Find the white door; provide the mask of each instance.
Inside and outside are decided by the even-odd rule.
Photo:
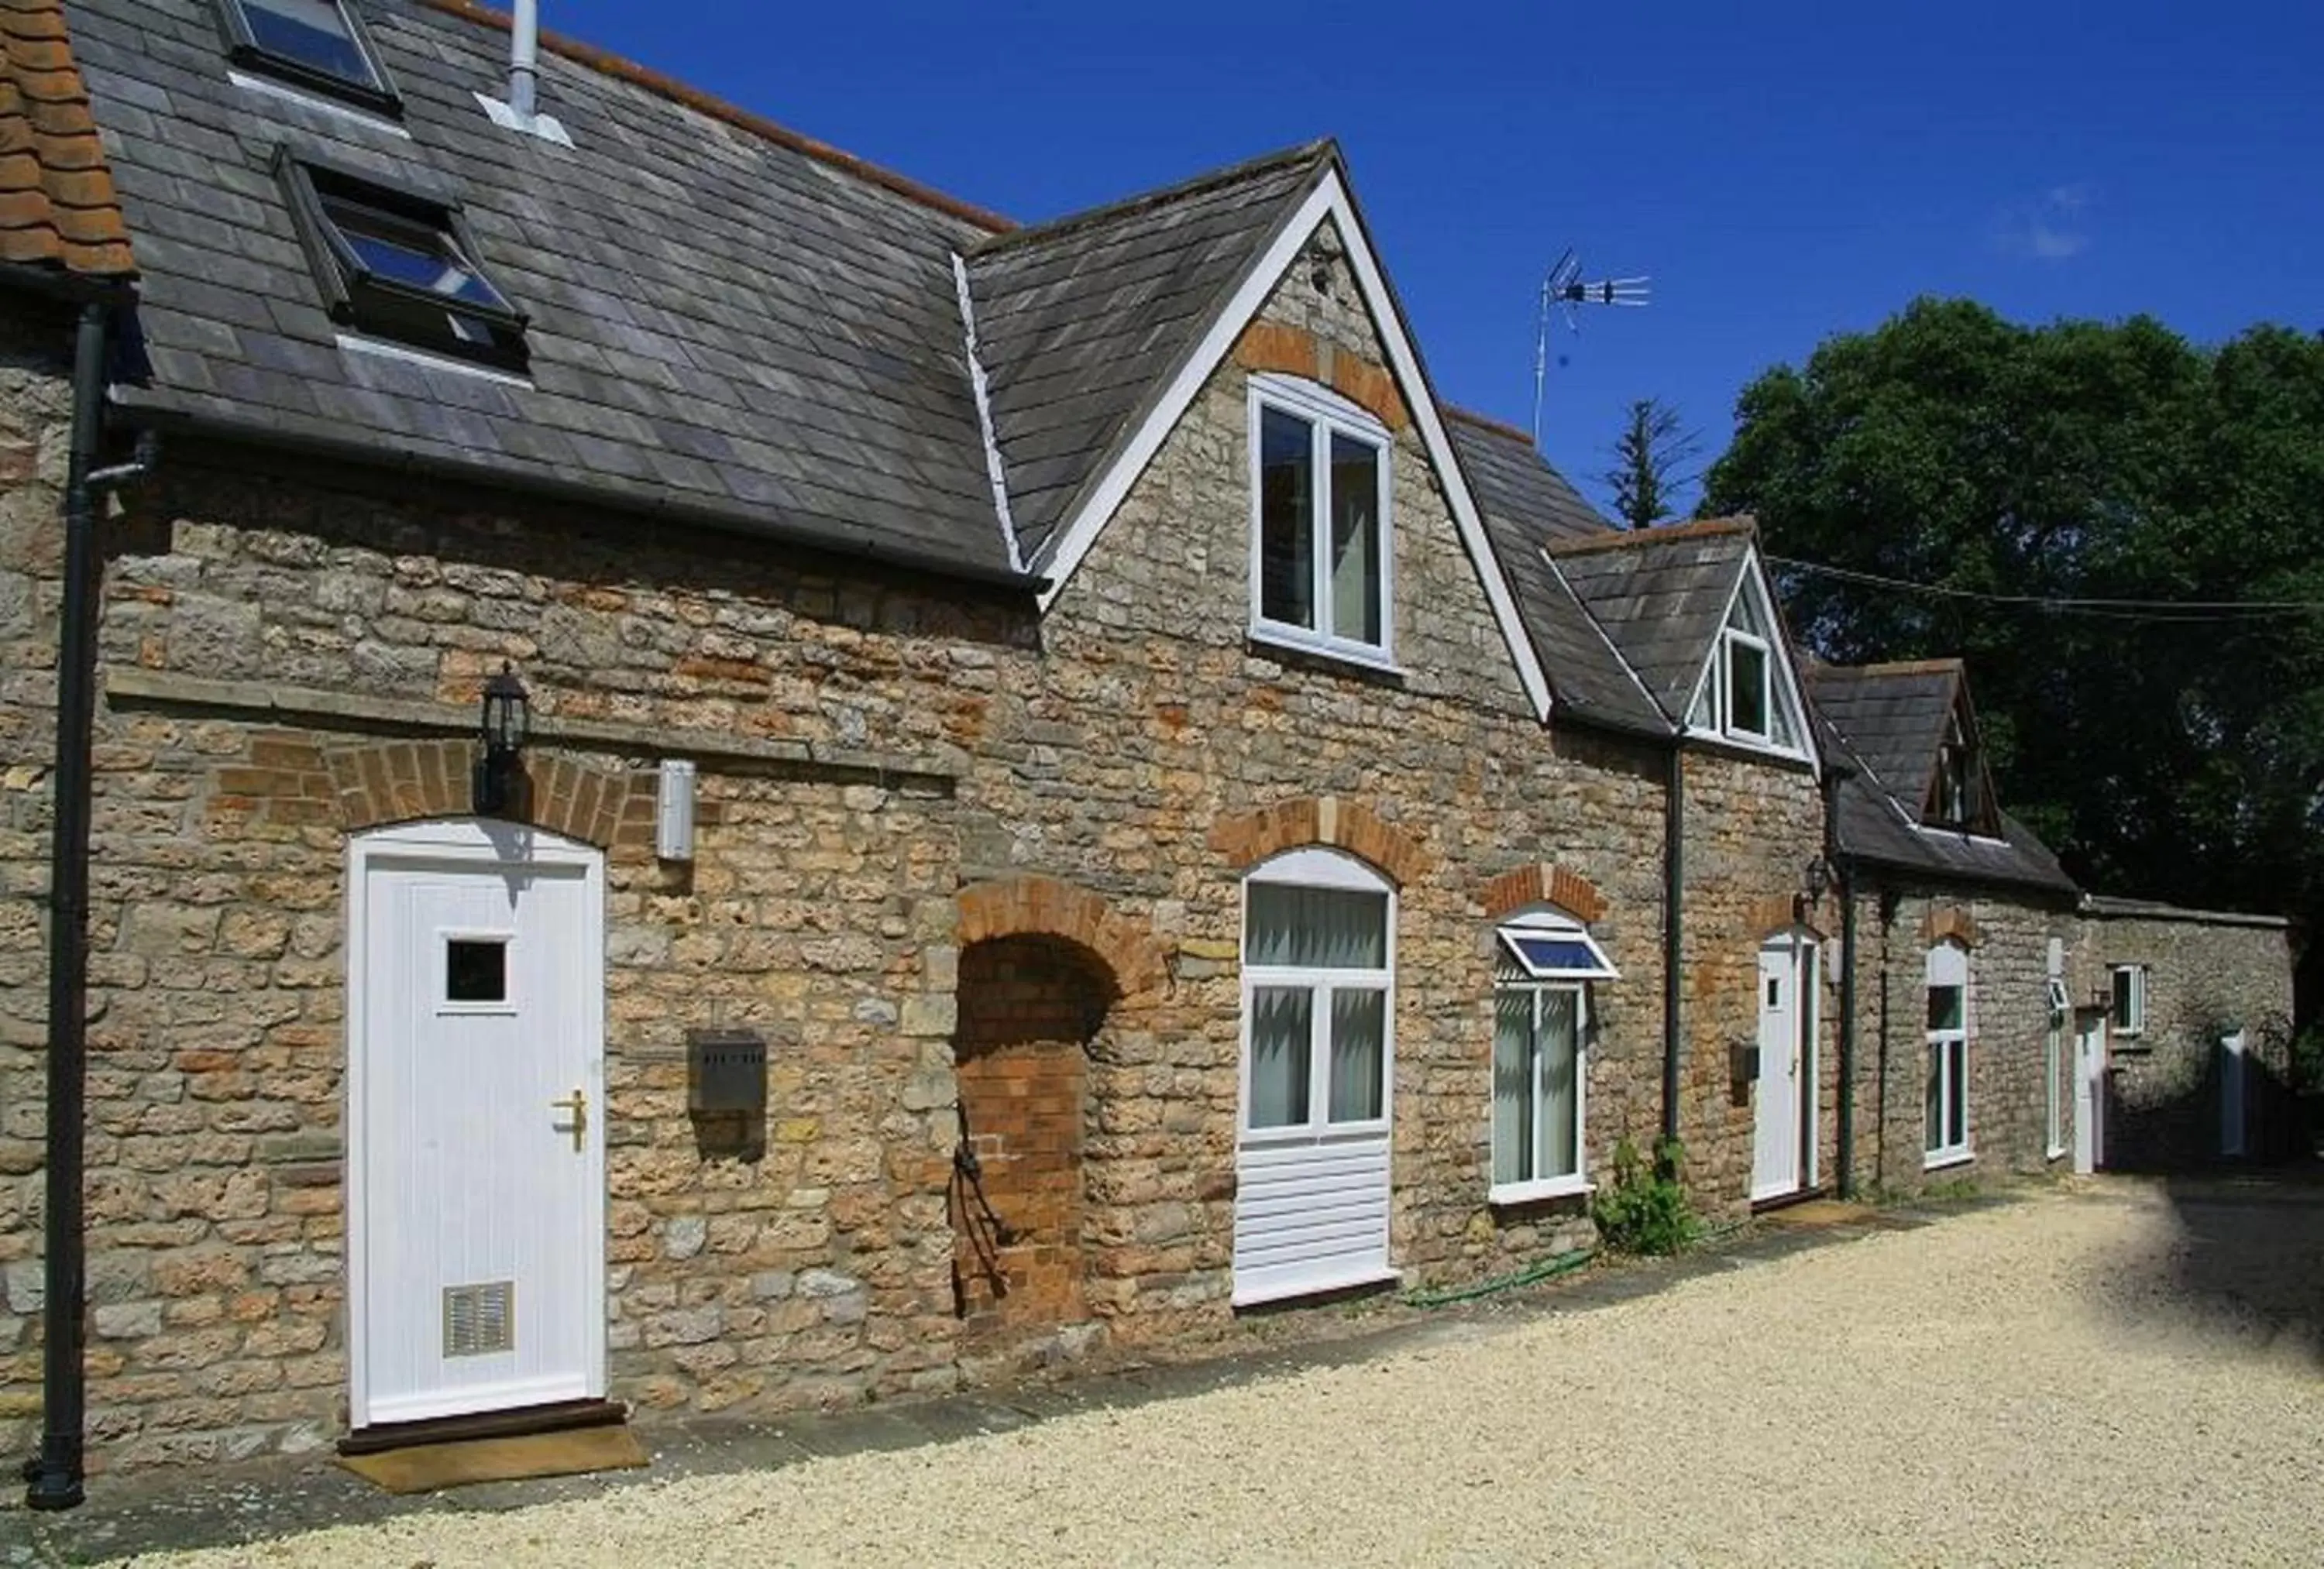
[[[595,850],[515,825],[459,821],[397,827],[356,840],[350,850],[349,1185],[352,1421],[358,1427],[604,1396],[603,868]]]
[[[1809,1099],[1813,1081],[1815,945],[1799,934],[1786,934],[1763,945],[1758,959],[1757,986],[1759,1072],[1756,1087],[1754,1165],[1751,1195],[1754,1202],[1798,1192],[1808,1181],[1807,1133],[1812,1126]]]
[[[2075,1049],[2073,1169],[2079,1174],[2092,1174],[2104,1156],[2103,1118],[2105,1114],[2106,1016],[2102,1012],[2085,1012],[2078,1021]]]
[[[2220,1041],[2220,1154],[2238,1158],[2246,1153],[2246,1036],[2241,1029],[2225,1035]]]

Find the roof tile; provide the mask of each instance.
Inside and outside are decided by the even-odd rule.
[[[103,280],[125,279],[136,272],[128,234],[68,34],[61,0],[0,0],[0,262],[48,268]]]

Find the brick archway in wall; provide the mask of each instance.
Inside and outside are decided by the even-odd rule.
[[[1056,879],[1028,876],[973,885],[958,895],[958,1018],[954,1042],[964,1148],[973,1162],[956,1161],[951,1186],[955,1310],[972,1341],[1001,1341],[1081,1321],[1087,1317],[1084,1147],[1090,1115],[1090,1049],[1118,1000],[1158,986],[1164,971],[1155,940],[1093,894]]]
[[[402,821],[472,815],[471,772],[477,747],[466,739],[385,740],[356,746],[315,748],[311,775],[327,776],[339,826],[349,833]],[[524,783],[509,818],[606,849],[619,840],[650,836],[655,794],[651,778],[593,766],[562,756],[535,752],[524,757]],[[321,777],[307,787],[319,794]]]
[[[1240,871],[1287,849],[1321,845],[1343,849],[1377,867],[1400,887],[1425,877],[1434,858],[1416,836],[1361,803],[1331,795],[1295,798],[1213,823],[1209,844]]]

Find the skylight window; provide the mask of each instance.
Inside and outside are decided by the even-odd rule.
[[[525,318],[486,275],[456,203],[375,185],[346,172],[284,156],[280,164],[329,310],[336,319],[367,335],[505,369],[523,368]]]
[[[394,87],[354,6],[344,0],[217,0],[234,62],[300,86],[391,113],[400,106]]]

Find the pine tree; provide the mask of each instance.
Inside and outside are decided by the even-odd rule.
[[[1701,434],[1683,430],[1679,411],[1655,399],[1641,399],[1630,404],[1625,427],[1610,449],[1615,464],[1598,477],[1613,491],[1616,511],[1629,528],[1646,528],[1678,511],[1676,493],[1695,482],[1700,472],[1688,466],[1702,452]]]

